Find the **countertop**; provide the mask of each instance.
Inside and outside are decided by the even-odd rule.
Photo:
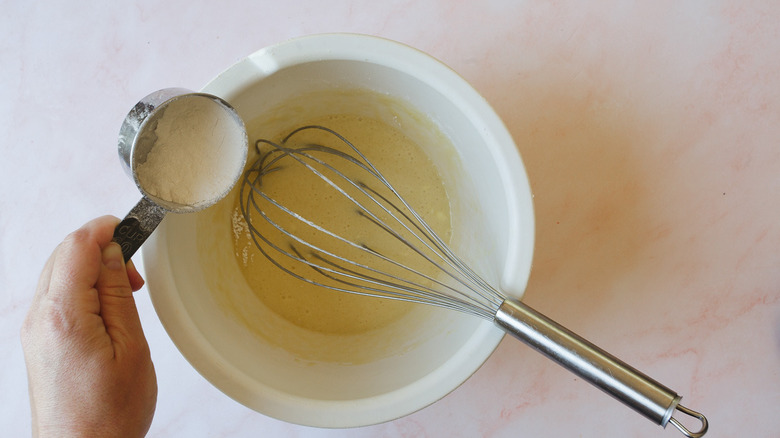
[[[535,259],[524,301],[681,393],[684,404],[709,416],[711,437],[775,437],[780,435],[780,65],[780,3],[765,1],[616,2],[454,1],[270,1],[4,2],[0,16],[0,186],[0,428],[4,437],[29,436],[30,416],[19,330],[45,259],[66,234],[98,215],[124,216],[140,197],[122,170],[116,152],[117,131],[129,108],[150,91],[173,86],[198,89],[231,64],[261,48],[296,36],[326,32],[355,32],[382,36],[417,47],[446,63],[474,85],[500,114],[517,143],[533,189],[537,229]],[[389,423],[350,430],[322,430],[283,423],[247,409],[210,385],[187,363],[165,333],[144,289],[135,294],[159,381],[159,400],[149,437],[337,436],[472,437],[679,437],[674,428],[661,429],[518,342],[506,338],[480,370],[456,391],[421,411]]]

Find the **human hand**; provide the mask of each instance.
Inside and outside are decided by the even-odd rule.
[[[156,377],[132,293],[142,287],[143,280],[131,262],[125,265],[119,245],[110,242],[118,219],[108,216],[93,220],[71,234],[56,248],[43,269],[33,301],[22,328],[21,336],[27,370],[34,436],[51,436],[128,437],[145,436],[154,415],[157,393]]]

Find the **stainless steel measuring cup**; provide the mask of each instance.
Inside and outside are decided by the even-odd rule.
[[[151,234],[162,220],[167,212],[184,213],[199,211],[214,204],[226,196],[241,176],[246,161],[248,140],[244,123],[232,106],[224,100],[216,96],[180,88],[166,88],[147,95],[132,108],[126,117],[120,129],[118,144],[119,156],[125,170],[135,183],[143,197],[117,226],[114,232],[113,241],[120,244],[126,262]],[[224,185],[214,192],[219,195],[194,205],[182,204],[153,195],[144,187],[137,174],[137,167],[146,161],[147,155],[154,146],[157,139],[154,131],[167,106],[173,102],[194,97],[207,98],[227,111],[227,123],[234,123],[235,129],[241,129],[243,141],[238,144],[226,145],[236,152],[242,161],[236,165],[237,172],[229,181],[217,182]]]

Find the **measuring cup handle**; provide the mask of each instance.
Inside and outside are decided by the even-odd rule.
[[[112,241],[118,243],[121,247],[125,262],[127,262],[153,232],[166,214],[166,210],[148,199],[144,196],[136,205],[115,228]]]

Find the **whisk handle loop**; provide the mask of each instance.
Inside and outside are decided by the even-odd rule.
[[[708,428],[705,416],[678,405],[681,397],[670,389],[535,310],[514,299],[506,299],[499,308],[493,322],[505,331],[638,412],[664,428],[671,421],[677,427],[678,422],[671,417],[675,410],[695,412],[693,416],[701,421],[702,426],[699,432],[682,431],[687,437],[702,437]]]

